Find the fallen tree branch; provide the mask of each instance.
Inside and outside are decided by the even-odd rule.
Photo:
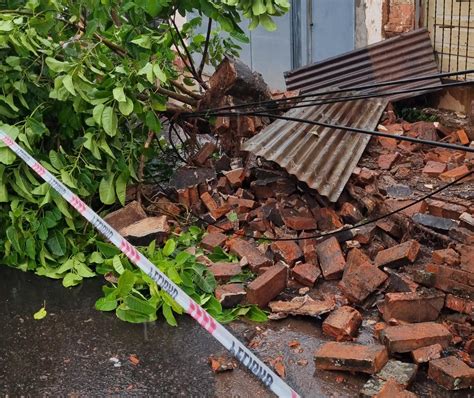
[[[213,19],[209,18],[207,30],[206,39],[202,57],[198,72],[200,78],[201,77],[202,78],[203,69],[204,69],[208,51],[210,42],[210,37],[212,29],[212,20]]]

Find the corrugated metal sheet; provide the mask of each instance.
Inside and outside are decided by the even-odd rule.
[[[387,40],[316,63],[284,73],[288,90],[299,90],[303,93],[313,92],[330,88],[348,88],[363,85],[438,73],[429,34],[426,29],[419,29]],[[408,88],[426,87],[440,84],[440,79],[430,79],[430,80],[380,88],[369,90],[373,92],[392,91]],[[427,91],[419,90],[421,92],[396,95],[387,98],[392,100],[410,97]]]
[[[358,134],[341,130],[311,125],[299,122],[290,122],[283,120],[276,120],[255,136],[243,144],[243,149],[275,162],[302,181],[306,182],[308,186],[315,189],[322,195],[327,197],[330,201],[335,202],[339,197],[365,149],[370,139],[370,135]],[[375,128],[388,102],[385,98],[316,105],[305,108],[296,108],[286,112],[287,116],[372,130]],[[332,98],[336,95],[327,96]]]

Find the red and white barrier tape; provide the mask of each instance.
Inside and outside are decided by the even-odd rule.
[[[22,159],[45,181],[69,203],[103,235],[118,248],[137,266],[148,275],[206,330],[228,350],[268,388],[280,397],[287,397],[296,398],[300,396],[258,358],[254,354],[176,285],[132,245],[89,207],[33,158],[9,136],[0,130],[0,140]]]

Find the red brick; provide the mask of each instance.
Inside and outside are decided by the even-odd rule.
[[[471,388],[474,384],[474,369],[469,366],[454,356],[450,356],[448,357],[434,360],[429,362],[428,377],[430,378],[443,387],[448,390],[457,390]]]
[[[400,238],[402,236],[402,232],[399,224],[398,224],[391,220],[387,219],[383,219],[376,222],[376,226],[391,236],[396,238]]]
[[[436,250],[432,252],[432,259],[433,263],[442,265],[445,264],[451,266],[455,266],[459,265],[460,261],[460,257],[458,253],[454,250],[450,248],[446,249]]]
[[[396,326],[389,326],[381,332],[381,340],[387,347],[391,353],[403,353],[412,351],[418,348],[428,346],[428,345],[439,344],[444,348],[448,347],[451,341],[452,336],[447,328],[440,324],[432,322],[425,322],[423,323],[408,324]]]
[[[237,206],[238,208],[238,212],[247,212],[255,207],[256,203],[254,200],[242,198],[239,198],[235,196],[229,196],[227,199],[227,203],[232,206]]]
[[[391,292],[416,292],[419,286],[419,285],[406,275],[400,274],[395,272],[391,272],[390,275],[389,288]]]
[[[283,264],[279,263],[269,268],[265,273],[264,273],[258,277],[247,286],[247,301],[251,304],[255,304],[261,307],[265,307],[269,302],[285,289],[287,281],[288,268]]]
[[[385,365],[388,360],[388,354],[386,348],[380,345],[366,345],[344,342],[329,342],[322,345],[319,350],[315,353],[315,363],[317,369],[346,371],[367,373],[372,374],[376,373]]]
[[[409,262],[413,263],[417,256],[420,248],[420,244],[414,240],[410,240],[394,247],[384,250],[380,251],[377,255],[375,259],[375,265],[379,267],[383,266],[394,267],[399,267],[408,264]]]
[[[448,166],[444,163],[433,161],[428,161],[422,171],[422,173],[427,175],[429,176],[436,177],[445,172],[447,167]]]
[[[307,263],[303,263],[294,266],[292,270],[292,275],[295,280],[302,284],[306,286],[313,287],[318,278],[320,277],[321,273],[319,266],[313,264]]]
[[[272,261],[261,253],[252,243],[245,241],[241,239],[233,239],[229,244],[230,251],[235,254],[241,259],[245,256],[247,258],[250,268],[253,272],[257,272],[260,267],[270,266],[272,265]]]
[[[353,248],[348,252],[346,260],[346,265],[344,270],[343,275],[344,276],[354,271],[360,266],[365,263],[370,263],[370,258],[361,250],[357,248]]]
[[[460,268],[463,270],[474,274],[474,246],[470,245],[457,245],[456,249],[457,249],[461,256],[460,259]]]
[[[378,175],[378,172],[368,169],[364,167],[365,168],[362,168],[358,176],[359,181],[364,184],[368,184],[372,182]]]
[[[409,391],[405,390],[405,388],[394,380],[390,379],[384,383],[380,391],[373,398],[417,398],[417,395]]]
[[[299,240],[299,244],[303,252],[304,258],[306,263],[310,263],[314,265],[319,266],[319,261],[318,261],[316,249],[317,243],[315,239],[303,239]],[[300,238],[308,237],[313,235],[313,233],[307,232],[301,232]]]
[[[425,267],[426,271],[434,274],[434,287],[444,291],[456,294],[460,292],[467,294],[467,295],[474,294],[474,274],[462,270],[457,268],[434,264],[429,264]]]
[[[221,285],[216,288],[215,295],[224,308],[231,308],[236,306],[241,303],[243,299],[246,295],[246,292],[243,284],[237,283],[230,283],[232,284]]]
[[[465,130],[461,129],[459,130],[457,130],[456,133],[458,137],[459,141],[462,145],[466,145],[470,144],[470,140]]]
[[[326,335],[334,337],[337,341],[350,340],[355,336],[362,322],[361,314],[355,309],[349,306],[343,306],[330,313],[330,314],[323,323],[322,328],[323,331]]]
[[[235,276],[240,274],[242,271],[241,266],[237,263],[231,263],[219,262],[215,263],[208,268],[210,272],[214,275],[215,279],[220,282],[226,282]]]
[[[447,182],[452,182],[461,177],[469,173],[469,169],[465,164],[461,166],[445,172],[439,175],[439,177],[442,181]]]
[[[377,162],[380,169],[385,170],[389,170],[400,156],[400,155],[397,151],[396,153],[380,155]]]
[[[457,297],[451,294],[447,294],[445,301],[445,307],[449,309],[457,312],[464,313],[470,315],[474,313],[474,301],[464,298]]]
[[[435,216],[454,219],[458,219],[462,213],[468,210],[464,206],[446,202],[439,200],[427,199],[428,210],[430,214]]]
[[[147,215],[140,204],[136,201],[131,202],[123,208],[113,212],[107,215],[105,219],[112,227],[118,231],[128,226],[133,224],[138,221],[145,219]]]
[[[316,210],[316,217],[318,228],[322,231],[331,231],[342,227],[343,225],[339,217],[336,212],[332,209],[328,208],[321,208]]]
[[[317,245],[316,249],[319,261],[323,276],[326,279],[336,279],[340,278],[343,272],[346,263],[339,243],[335,237],[331,237]]]
[[[393,293],[386,293],[382,308],[383,310],[383,319],[387,322],[393,318],[401,321],[410,322],[422,322],[433,321],[437,319],[444,304],[445,295],[438,291],[413,292]]]
[[[421,347],[417,349],[412,351],[412,356],[415,363],[419,364],[428,362],[434,359],[440,358],[443,347],[439,344],[436,344],[424,347]]]
[[[356,229],[356,233],[355,234],[354,239],[363,245],[365,245],[371,243],[375,235],[377,229],[375,225],[373,224],[369,224]]]
[[[345,273],[341,281],[338,286],[345,296],[352,302],[357,303],[361,303],[384,282],[388,277],[385,273],[370,263],[366,262],[357,267],[353,267]]]
[[[401,211],[401,213],[411,218],[414,214],[421,213],[425,213],[428,208],[426,202],[422,201],[411,206]],[[391,211],[397,210],[415,202],[416,201],[410,200],[406,200],[386,199],[384,203],[388,206]]]
[[[206,207],[209,211],[210,212],[212,212],[218,209],[219,205],[217,203],[208,192],[204,192],[200,197],[202,201]]]
[[[275,259],[284,261],[287,265],[294,266],[295,262],[303,257],[303,253],[297,243],[293,241],[278,241],[271,244],[271,249],[275,255]]]
[[[284,211],[282,214],[283,221],[288,228],[298,231],[311,230],[317,229],[317,224],[316,220],[312,217],[305,217],[298,215],[291,215]]]
[[[239,187],[242,183],[245,178],[245,172],[244,168],[239,168],[226,172],[224,172],[225,177],[227,178],[231,186],[235,187]]]
[[[208,159],[213,154],[216,149],[217,148],[215,143],[211,142],[206,142],[194,157],[193,159],[196,164],[200,165],[204,165]]]
[[[466,228],[472,231],[474,231],[474,217],[473,215],[466,212],[465,212],[461,214],[459,218],[461,227]]]
[[[227,236],[219,232],[215,232],[217,233],[210,233],[204,236],[202,240],[200,245],[204,248],[210,251],[213,251],[215,247],[223,245],[227,239]]]
[[[357,207],[352,204],[353,203],[348,202],[344,202],[339,213],[340,216],[344,221],[345,222],[349,224],[355,224],[362,220],[363,216]]]

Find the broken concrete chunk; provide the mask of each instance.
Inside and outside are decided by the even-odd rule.
[[[285,289],[287,281],[288,269],[284,264],[279,263],[270,267],[261,275],[249,284],[247,288],[247,301],[251,304],[255,304],[261,307],[265,307],[269,302]]]
[[[323,323],[322,328],[324,334],[334,337],[337,341],[350,340],[355,336],[362,322],[361,314],[355,309],[349,306],[343,306],[330,313],[330,314]]]
[[[459,218],[461,227],[466,228],[472,231],[474,231],[474,217],[473,215],[466,212],[465,212],[461,214]]]
[[[420,244],[414,240],[410,240],[397,246],[389,248],[385,250],[380,251],[377,255],[375,259],[375,265],[379,267],[383,266],[392,267],[399,267],[408,264],[409,262],[413,263],[417,256],[420,248]]]
[[[307,263],[300,263],[302,264],[295,265],[292,270],[292,275],[295,280],[302,284],[306,286],[313,287],[318,278],[320,277],[321,273],[319,266],[313,264]]]
[[[367,373],[372,374],[376,373],[388,362],[388,354],[386,348],[381,345],[365,345],[353,343],[341,342],[329,342],[322,345],[315,355],[315,363],[317,369],[330,370],[336,370]]]
[[[234,239],[229,243],[230,251],[235,254],[241,259],[246,256],[250,268],[253,272],[257,272],[260,267],[268,267],[272,265],[272,261],[261,253],[255,245],[251,243],[241,239]]]
[[[396,395],[391,395],[394,397],[400,397],[397,391],[402,391],[410,385],[415,378],[418,366],[410,363],[406,363],[395,360],[389,360],[379,373],[372,376],[365,384],[360,392],[360,397],[390,397],[387,392],[392,391],[393,387],[389,387],[394,383],[398,386]]]
[[[315,300],[306,295],[302,297],[296,297],[289,301],[275,301],[270,303],[269,306],[273,313],[279,314],[278,319],[284,318],[289,315],[300,315],[317,317],[334,309],[336,304],[332,298],[329,298],[325,300]]]
[[[217,232],[215,233],[210,233],[205,235],[202,240],[200,245],[205,249],[212,251],[217,247],[219,247],[223,245],[227,239],[227,236],[221,233]]]
[[[409,352],[421,347],[436,344],[440,344],[443,348],[447,348],[449,346],[452,337],[448,329],[444,326],[440,324],[432,322],[425,322],[423,323],[410,324],[395,326],[389,326],[381,332],[381,340],[387,347],[391,353],[400,353]]]
[[[219,262],[213,264],[209,267],[209,271],[213,274],[216,280],[220,282],[226,282],[235,276],[240,274],[242,271],[241,266],[237,263],[233,263]]]
[[[106,221],[115,229],[120,232],[120,230],[130,225],[147,217],[146,213],[142,207],[137,201],[133,201],[128,204],[123,208],[113,212],[107,215],[104,219]]]
[[[337,279],[341,277],[345,267],[346,263],[339,243],[335,237],[332,237],[318,244],[316,248],[317,254],[322,272],[324,278],[328,280],[333,279]]]
[[[295,262],[303,257],[303,253],[297,243],[293,241],[277,241],[271,244],[271,248],[275,256],[275,260],[281,260],[292,267],[295,263]]]
[[[431,228],[440,232],[446,232],[457,226],[457,223],[451,219],[434,216],[427,214],[423,214],[417,213],[412,216],[412,220],[416,223],[422,225],[426,227]]]
[[[159,217],[148,217],[141,220],[124,228],[119,231],[125,238],[129,239],[132,244],[143,246],[147,245],[155,239],[162,240],[169,234],[169,228],[167,216],[161,216]]]
[[[383,319],[387,322],[393,318],[401,321],[410,322],[422,322],[433,321],[437,319],[441,310],[444,306],[445,294],[435,290],[427,291],[398,293],[386,293],[382,308]]]
[[[433,360],[429,362],[428,377],[430,378],[443,387],[448,390],[457,390],[471,388],[474,384],[474,369],[470,367],[462,361],[454,356],[449,356],[449,357]]]
[[[236,306],[241,303],[243,298],[247,295],[243,284],[237,283],[233,283],[231,284],[221,285],[216,288],[215,295],[223,307],[224,308],[231,308]]]
[[[428,362],[434,359],[440,358],[443,347],[439,344],[436,344],[428,346],[419,348],[413,351],[412,352],[412,356],[415,363],[419,364]]]

